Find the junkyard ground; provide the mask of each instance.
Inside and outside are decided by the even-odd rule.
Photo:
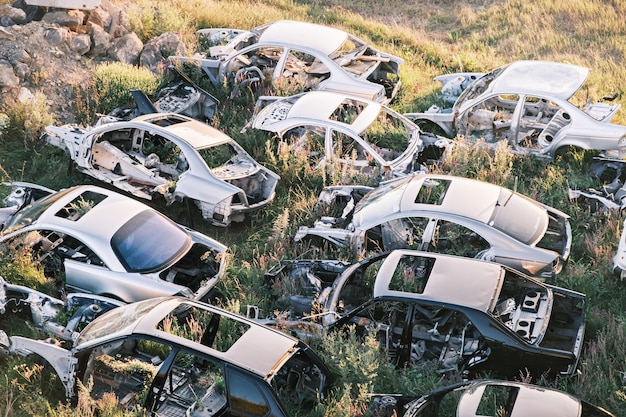
[[[626,3],[598,4],[584,0],[557,3],[546,0],[389,2],[380,0],[353,2],[339,0],[303,1],[231,1],[189,1],[153,4],[158,8],[165,4],[180,8],[202,26],[247,28],[284,17],[340,26],[370,40],[380,48],[404,57],[403,90],[393,106],[402,111],[424,110],[431,104],[438,86],[430,80],[437,74],[458,70],[483,71],[519,59],[542,59],[568,62],[591,67],[589,97],[624,91],[626,43],[623,25]],[[582,153],[550,165],[533,160],[509,157],[504,151],[494,155],[460,146],[445,168],[446,173],[472,177],[504,185],[572,215],[574,241],[570,261],[555,284],[586,293],[590,302],[585,351],[576,377],[557,381],[557,386],[613,411],[620,417],[626,417],[626,384],[623,379],[626,368],[626,292],[623,283],[611,273],[611,264],[624,220],[617,214],[591,212],[587,207],[568,201],[567,188],[589,186],[586,173],[591,155]],[[262,273],[282,258],[323,256],[309,249],[294,246],[291,238],[300,224],[311,225],[316,216],[313,203],[321,187],[346,179],[309,173],[305,164],[289,155],[266,153],[265,136],[238,133],[250,114],[250,103],[225,100],[216,124],[242,143],[255,159],[280,173],[282,178],[273,206],[228,229],[211,228],[195,218],[195,226],[230,247],[230,267],[222,291],[222,301],[231,309],[245,312],[245,304],[260,305],[264,314],[273,314],[272,292],[263,290]],[[443,382],[438,376],[411,370],[395,372],[381,366],[370,350],[339,338],[330,338],[315,346],[337,375],[336,393],[323,409],[301,411],[301,415],[358,415],[355,404],[360,389],[381,392],[402,392],[415,395]],[[31,42],[37,64],[32,66],[30,85],[45,92],[56,124],[67,122],[74,114],[73,86],[85,86],[92,61],[58,53],[39,33],[28,34],[21,40],[0,40],[0,50],[10,50]],[[0,179],[27,180],[57,189],[89,180],[75,172],[67,176],[67,159],[49,147],[25,150],[21,142],[3,137],[0,141]],[[10,379],[0,385],[0,398],[17,400],[13,405],[15,416],[34,415],[32,397],[11,386]],[[188,220],[184,210],[169,208],[166,213],[185,224]],[[624,124],[626,113],[623,108],[613,121]],[[9,377],[24,382],[13,367]],[[67,409],[63,415],[78,415]]]

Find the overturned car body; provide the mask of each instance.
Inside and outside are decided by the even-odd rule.
[[[5,257],[15,253],[27,253],[42,266],[49,283],[46,287],[54,298],[61,298],[68,293],[88,293],[130,302],[163,295],[182,295],[203,300],[214,294],[216,285],[224,273],[226,262],[226,247],[212,238],[177,224],[155,210],[133,199],[107,189],[86,185],[69,188],[43,196],[45,188],[25,183],[12,184],[12,192],[4,201],[21,203],[29,200],[21,197],[37,195],[41,197],[25,205],[6,207],[5,218],[0,226],[0,251]]]
[[[405,176],[416,171],[427,171],[426,164],[432,161],[439,161],[452,142],[448,139],[428,133],[423,133],[415,123],[386,106],[369,100],[332,92],[314,91],[285,98],[260,97],[255,108],[257,112],[248,126],[275,134],[290,147],[292,152],[306,152],[311,165],[315,168],[333,169],[337,164],[338,169],[352,168],[369,176],[390,179]]]
[[[317,356],[304,344],[296,339],[247,319],[206,304],[178,297],[152,299],[119,307],[92,321],[77,337],[69,350],[47,342],[14,336],[9,339],[4,335],[6,353],[23,356],[36,355],[52,367],[63,385],[67,398],[76,399],[78,381],[91,387],[91,395],[96,398],[113,393],[121,405],[129,409],[144,407],[147,415],[156,416],[176,415],[201,417],[219,415],[288,416],[284,403],[288,401],[303,404],[313,404],[323,399],[330,383],[329,371]]]
[[[224,133],[201,122],[180,114],[168,113],[155,113],[136,117],[129,121],[122,121],[108,117],[102,118],[96,126],[86,129],[75,125],[48,126],[43,136],[47,142],[66,151],[79,171],[143,199],[152,199],[156,196],[162,196],[168,204],[185,201],[195,204],[200,210],[204,219],[217,226],[227,226],[233,221],[242,221],[246,213],[269,204],[275,196],[275,190],[279,176],[256,162],[240,145]]]
[[[219,28],[198,30],[198,35],[212,46],[209,50],[209,56],[200,53],[191,58],[183,57],[169,57],[174,62],[195,61],[205,72],[213,84],[220,85],[226,80],[232,85],[234,94],[240,89],[263,85],[289,85],[301,91],[315,89],[345,93],[381,102],[389,102],[396,94],[400,86],[399,67],[403,62],[401,58],[379,51],[366,42],[338,29],[305,22],[283,20],[266,24],[250,30]]]
[[[442,372],[460,371],[464,376],[474,376],[482,370],[511,378],[529,371],[535,378],[544,375],[571,375],[575,370],[582,350],[585,325],[586,295],[542,283],[499,264],[453,256],[408,250],[396,250],[386,254],[377,255],[351,265],[335,261],[311,260],[285,261],[266,273],[266,278],[282,297],[292,315],[290,319],[281,317],[278,324],[303,337],[317,337],[315,332],[355,325],[358,332],[376,332],[377,340],[395,365],[402,366],[432,367]]]
[[[518,61],[484,74],[474,73],[452,74],[439,80],[444,83],[444,96],[451,100],[456,93],[460,93],[452,108],[441,109],[435,106],[423,113],[411,113],[406,115],[417,122],[425,130],[442,131],[450,137],[460,135],[472,143],[482,139],[486,145],[496,148],[501,141],[507,143],[513,153],[552,158],[572,148],[603,151],[607,155],[622,157],[626,151],[626,127],[609,123],[621,105],[588,102],[582,110],[568,100],[580,89],[590,70],[574,65],[540,61]]]
[[[133,106],[123,106],[115,109],[108,115],[123,120],[130,120],[141,115],[159,112],[164,113],[178,113],[205,122],[211,123],[219,104],[219,100],[198,86],[186,75],[170,65],[170,81],[156,93],[153,102],[140,90],[130,90],[135,102]]]
[[[399,248],[408,248],[456,255],[498,262],[540,279],[549,279],[560,272],[569,256],[572,238],[569,216],[557,210],[508,189],[493,184],[461,177],[431,174],[418,174],[390,181],[376,188],[360,186],[333,186],[324,188],[319,197],[319,204],[330,215],[322,215],[312,227],[301,226],[295,237],[296,241],[321,238],[338,247],[349,248],[356,256],[371,251],[377,252]]]
[[[542,386],[513,381],[491,380],[478,380],[462,382],[433,390],[416,399],[390,395],[377,397],[370,410],[372,416],[385,417],[397,416],[408,417],[445,417],[453,415],[460,417],[496,416],[519,417],[543,416],[564,417],[615,417],[609,411],[562,391]]]
[[[120,306],[124,303],[114,299],[91,294],[77,293],[66,294],[65,300],[58,299],[46,294],[24,286],[9,284],[0,276],[0,316],[11,316],[25,320],[46,333],[63,340],[70,341],[74,339],[80,329],[102,314],[112,309]],[[61,321],[59,317],[65,317]]]

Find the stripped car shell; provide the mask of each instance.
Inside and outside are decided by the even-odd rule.
[[[341,92],[380,102],[388,102],[396,95],[400,85],[399,68],[403,62],[401,58],[379,51],[366,42],[338,29],[305,22],[283,20],[263,25],[251,30],[220,28],[200,29],[198,35],[213,46],[209,50],[209,57],[203,54],[197,54],[193,57],[169,57],[172,62],[196,62],[203,70],[216,87],[226,81],[232,84],[234,95],[239,90],[261,84],[287,83],[299,88]]]
[[[102,314],[112,309],[120,306],[125,303],[113,299],[90,294],[72,293],[65,296],[63,300],[52,297],[48,294],[23,286],[10,284],[0,277],[0,315],[16,317],[27,321],[37,328],[62,340],[70,341],[74,339],[80,329]],[[58,318],[63,316],[68,316],[62,324]]]
[[[32,252],[34,259],[43,265],[46,276],[52,279],[60,298],[65,293],[77,292],[105,296],[128,302],[164,295],[181,295],[199,299],[209,298],[215,291],[215,286],[224,273],[226,261],[224,245],[198,232],[175,223],[157,211],[133,199],[110,190],[94,186],[82,185],[52,193],[16,210],[5,219],[0,230],[0,247],[5,255],[13,251],[26,250]],[[28,186],[23,183],[15,188]]]
[[[226,134],[203,123],[183,115],[168,113],[156,113],[137,117],[129,121],[122,121],[109,117],[102,118],[96,126],[85,129],[72,124],[58,127],[48,126],[43,136],[47,142],[64,150],[74,162],[79,171],[143,199],[151,199],[157,195],[162,195],[168,204],[185,201],[194,203],[200,210],[204,219],[217,226],[227,226],[233,221],[243,221],[246,212],[258,209],[270,203],[275,198],[275,190],[279,176],[256,162],[242,147]]]
[[[123,408],[144,407],[148,416],[183,415],[200,417],[216,415],[288,416],[283,402],[290,400],[302,404],[314,404],[324,398],[330,381],[329,371],[318,357],[303,343],[278,331],[207,304],[178,297],[166,297],[130,304],[110,311],[91,322],[79,335],[70,350],[42,341],[14,336],[9,339],[8,354],[24,356],[37,355],[53,368],[64,386],[67,398],[75,400],[79,381],[91,388],[90,393],[94,398],[113,392]]]
[[[611,412],[560,390],[514,381],[492,380],[478,380],[461,382],[435,389],[416,399],[393,395],[379,396],[370,409],[376,417],[441,417],[453,415],[460,417],[498,416],[526,417],[539,416],[566,417],[616,417]]]
[[[426,171],[425,163],[440,159],[451,143],[448,139],[428,133],[423,133],[415,123],[386,106],[376,102],[333,92],[314,91],[285,98],[261,97],[257,102],[255,115],[248,126],[276,134],[280,140],[287,143],[292,152],[306,151],[313,168],[330,167],[337,162],[341,168],[348,166],[371,176],[375,173],[383,179],[390,179],[403,176],[416,171]]]
[[[500,142],[506,142],[513,153],[552,158],[572,148],[603,151],[607,155],[620,158],[626,155],[626,126],[609,123],[621,105],[589,102],[581,109],[569,101],[585,81],[589,72],[587,68],[562,63],[539,61],[519,61],[496,69],[479,77],[479,73],[453,74],[440,81],[445,82],[444,93],[449,99],[457,92],[465,87],[451,109],[441,109],[435,106],[423,113],[410,113],[405,115],[417,122],[422,128],[440,130],[450,137],[460,135],[472,143],[480,139],[490,147],[497,147]]]
[[[570,253],[572,234],[568,215],[503,187],[480,181],[459,177],[430,174],[416,174],[388,182],[376,188],[360,186],[334,186],[324,188],[319,197],[320,206],[329,208],[332,213],[342,213],[337,217],[323,216],[311,227],[300,226],[295,241],[319,236],[338,247],[348,247],[357,256],[371,250],[378,251],[407,248],[457,255],[498,262],[540,279],[549,279],[560,272]]]
[[[280,318],[280,326],[304,337],[315,337],[306,323],[317,323],[323,329],[335,329],[355,325],[359,334],[375,330],[380,345],[388,354],[391,361],[398,366],[433,367],[441,372],[458,371],[468,377],[483,371],[513,378],[527,371],[536,377],[574,374],[581,353],[584,339],[586,298],[584,294],[542,283],[503,265],[468,258],[418,251],[400,249],[371,257],[351,265],[334,261],[295,260],[282,262],[266,274],[266,278],[289,305],[292,319]]]

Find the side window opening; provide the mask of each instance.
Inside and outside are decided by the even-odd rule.
[[[490,248],[489,243],[482,237],[471,229],[456,223],[443,220],[439,220],[437,224],[433,238],[431,242],[431,251],[446,254],[474,258],[480,258],[482,254]]]

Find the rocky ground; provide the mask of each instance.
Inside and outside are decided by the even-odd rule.
[[[92,76],[91,69],[96,64],[107,61],[117,61],[154,68],[170,54],[186,54],[185,46],[176,34],[169,32],[144,44],[133,31],[125,11],[104,0],[98,8],[90,11],[51,9],[26,5],[19,0],[11,5],[0,5],[0,102],[8,99],[27,100],[37,93],[43,93],[46,97],[51,110],[58,122],[65,123],[74,122],[75,108],[75,89],[85,87]],[[165,58],[161,51],[167,51]]]

